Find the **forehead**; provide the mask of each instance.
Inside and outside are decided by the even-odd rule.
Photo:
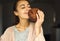
[[[28,5],[30,3],[27,1],[19,1],[18,0],[17,5]]]

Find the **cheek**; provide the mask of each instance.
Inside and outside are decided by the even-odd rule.
[[[23,11],[19,11],[19,16],[22,17],[24,16],[24,11],[22,10]]]
[[[23,10],[18,11],[23,14],[25,12],[24,8]]]
[[[26,10],[24,9],[18,9],[18,13],[19,15],[17,16],[21,17],[24,17],[24,14]]]

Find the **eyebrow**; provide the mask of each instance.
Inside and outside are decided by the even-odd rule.
[[[20,8],[22,6],[26,6],[23,4],[21,6],[20,4]]]
[[[21,5],[19,6],[26,6],[23,4]],[[26,4],[29,5],[31,4]]]

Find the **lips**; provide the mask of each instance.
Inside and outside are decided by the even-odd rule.
[[[28,11],[24,13],[24,14],[28,14]]]

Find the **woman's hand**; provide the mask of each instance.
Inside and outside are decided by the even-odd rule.
[[[37,36],[41,31],[42,24],[44,20],[44,13],[41,11],[39,9],[37,13],[39,14],[36,14],[37,18],[37,20],[35,24],[35,28],[36,34]]]
[[[44,21],[44,13],[41,11],[39,9],[37,13],[39,14],[36,14],[37,18],[37,20],[35,24],[35,26],[41,26]]]

